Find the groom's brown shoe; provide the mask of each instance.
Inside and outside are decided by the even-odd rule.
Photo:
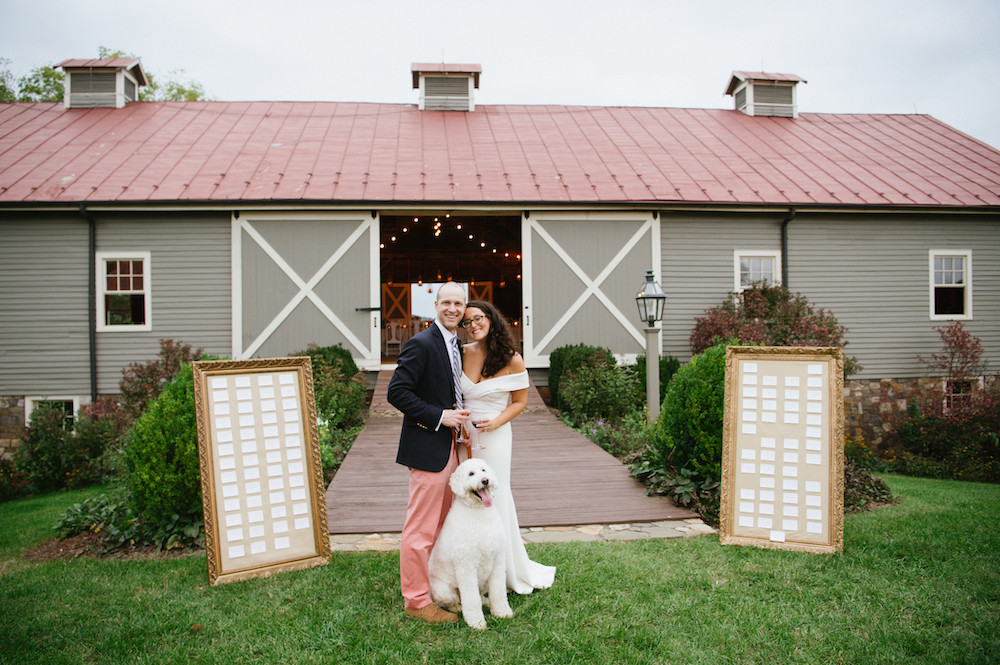
[[[433,603],[419,609],[410,608],[405,610],[406,615],[432,624],[441,623],[451,623],[459,621],[458,615],[447,611]]]

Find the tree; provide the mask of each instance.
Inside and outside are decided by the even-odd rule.
[[[4,58],[0,58],[0,103],[7,102],[13,102],[17,101],[17,95],[14,85],[13,74],[9,71],[8,67],[11,61]]]
[[[50,65],[33,68],[29,74],[20,78],[18,82],[18,96],[17,101],[24,102],[41,102],[64,101],[64,74],[56,70]]]
[[[170,71],[164,83],[160,83],[152,73],[146,71],[147,85],[139,90],[138,101],[209,101],[201,84],[192,80],[185,82],[181,80],[185,72],[182,68]],[[125,58],[129,59],[138,57],[119,50],[112,50],[100,45],[99,54],[99,59]]]

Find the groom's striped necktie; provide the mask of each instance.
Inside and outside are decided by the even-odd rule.
[[[452,361],[453,379],[456,402],[458,410],[462,408],[463,404],[461,381],[462,365],[458,338],[456,336],[451,339],[451,351]]]

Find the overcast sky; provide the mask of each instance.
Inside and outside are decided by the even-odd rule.
[[[226,2],[219,0],[0,0],[0,57],[8,59],[14,76],[64,59],[97,57],[99,45],[139,55],[147,72],[163,76],[180,69],[216,100],[305,100],[416,103],[409,70],[412,62],[476,63],[483,69],[477,104],[536,104],[732,108],[733,101],[723,93],[733,70],[793,73],[807,79],[798,96],[800,112],[928,114],[996,147],[1000,147],[1000,0],[460,0],[245,0]]]

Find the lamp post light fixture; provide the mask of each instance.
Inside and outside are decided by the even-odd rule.
[[[654,279],[653,269],[646,272],[645,280],[636,296],[636,300],[640,317],[648,326],[644,329],[646,336],[646,350],[647,408],[649,421],[654,422],[658,416],[660,403],[659,396],[659,360],[658,335],[660,328],[656,325],[662,318],[664,303],[667,297],[661,287]]]

